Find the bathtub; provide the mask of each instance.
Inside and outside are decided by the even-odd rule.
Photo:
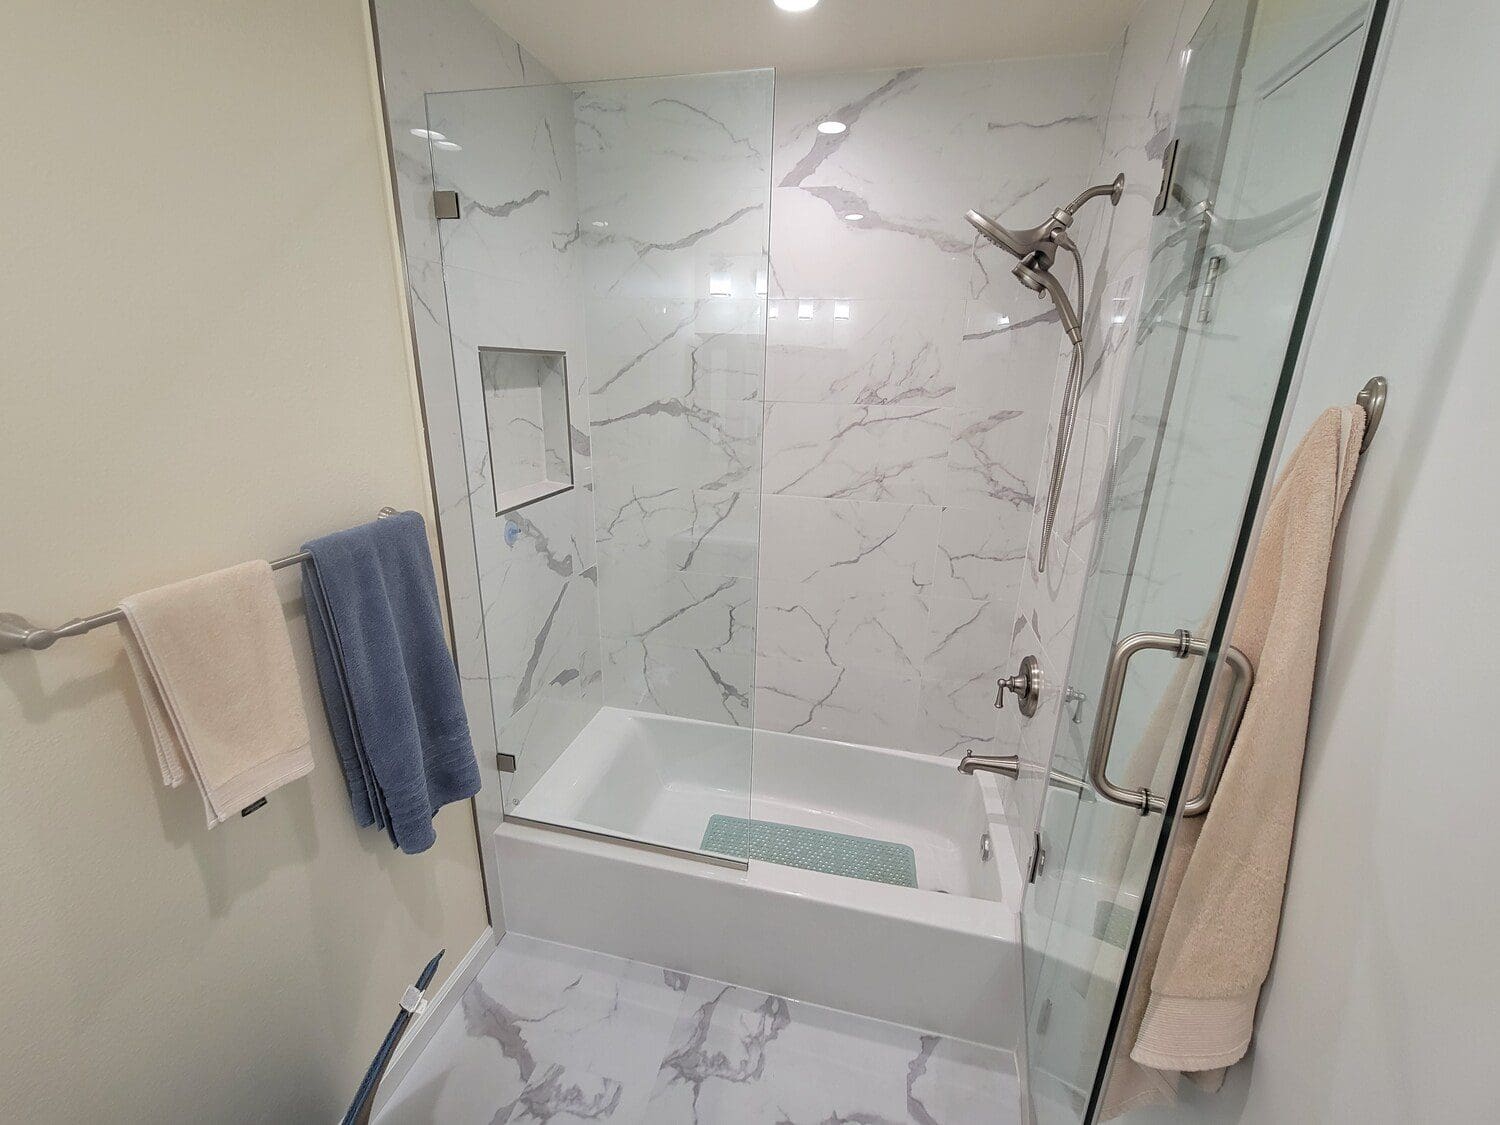
[[[1020,1034],[1018,911],[1022,878],[994,778],[960,776],[951,760],[786,734],[741,728],[604,707],[515,807],[494,834],[504,927],[527,935],[588,948],[1007,1049]],[[908,844],[916,856],[917,888],[886,885],[766,863],[696,855],[709,817],[716,812]]]

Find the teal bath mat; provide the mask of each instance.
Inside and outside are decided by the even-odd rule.
[[[915,888],[917,884],[914,849],[902,844],[777,823],[722,815],[711,816],[700,846],[704,851],[881,883]]]

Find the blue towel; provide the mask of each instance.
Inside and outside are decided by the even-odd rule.
[[[302,548],[313,556],[302,572],[308,624],[325,709],[358,825],[384,827],[395,845],[408,854],[423,852],[436,841],[432,818],[440,806],[474,796],[480,789],[480,776],[461,697],[456,667],[445,643],[434,572],[421,514],[407,511],[311,541]]]

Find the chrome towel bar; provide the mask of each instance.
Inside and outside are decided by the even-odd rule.
[[[61,638],[78,636],[109,624],[117,623],[123,619],[123,613],[117,608],[111,610],[73,619],[53,628],[36,626],[23,616],[12,613],[0,613],[0,653],[23,650],[39,651],[50,647]],[[308,552],[299,552],[269,562],[271,569],[278,570],[297,565],[312,558]],[[396,509],[387,506],[380,509],[377,517],[382,518],[396,514]]]

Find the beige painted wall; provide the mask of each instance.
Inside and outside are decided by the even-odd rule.
[[[0,605],[48,622],[109,606],[122,594],[253,557],[290,551],[310,535],[370,517],[382,503],[428,510],[361,0],[11,1],[0,8],[0,467]],[[317,701],[294,574],[281,581],[315,739],[315,774],[274,795],[264,811],[207,832],[196,793],[162,788],[116,632],[110,628],[41,653],[0,657],[0,973],[5,989],[0,1098],[9,1121],[323,1121],[337,1118],[414,971],[441,945],[455,963],[487,924],[469,806],[450,807],[439,818],[439,845],[421,858],[395,854],[379,832],[356,831]]]

